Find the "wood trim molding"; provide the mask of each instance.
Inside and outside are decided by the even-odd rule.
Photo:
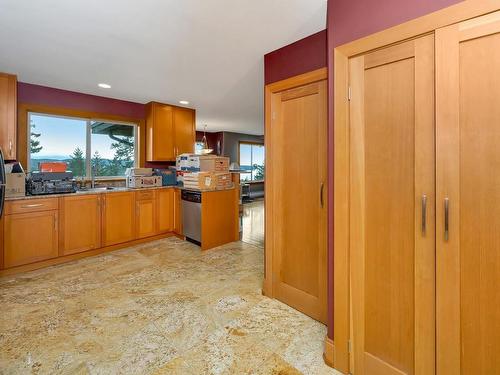
[[[349,354],[348,343],[351,337],[350,278],[349,226],[350,216],[349,208],[350,204],[349,186],[350,182],[350,133],[348,95],[349,79],[348,62],[351,57],[412,39],[426,34],[433,33],[440,28],[494,12],[500,9],[500,2],[496,0],[466,0],[460,3],[340,46],[329,52],[333,54],[333,77],[334,95],[333,99],[334,107],[333,115],[334,121],[334,230],[334,259],[333,263],[334,283],[334,330],[333,363],[336,369],[344,373],[349,373],[352,368],[352,359]],[[327,347],[325,343],[325,361]]]
[[[271,108],[272,94],[282,91],[312,83],[328,79],[328,69],[325,67],[280,81],[265,86],[265,129],[264,133],[265,159],[265,165],[270,164],[266,161],[272,160],[272,147],[270,139],[267,135],[271,134],[271,121],[272,123]],[[265,240],[264,253],[265,259],[264,278],[262,294],[270,298],[274,298],[272,278],[273,262],[273,249],[270,235],[273,231],[272,220],[265,220]],[[265,183],[265,217],[269,218],[273,217],[273,204],[272,200],[273,188],[270,183]],[[266,171],[266,181],[272,181],[273,170],[268,168]]]
[[[62,116],[88,118],[95,118],[134,123],[138,125],[138,146],[139,166],[144,166],[145,160],[145,120],[141,118],[136,118],[89,111],[60,107],[56,107],[36,104],[24,103],[19,103],[18,108],[17,141],[17,160],[27,169],[27,163],[28,113],[33,112]]]
[[[304,85],[323,80],[327,79],[328,75],[328,71],[326,67],[309,72],[266,85],[266,93],[274,93],[290,89]]]
[[[334,343],[330,338],[326,337],[325,340],[325,345],[324,349],[323,358],[325,362],[328,366],[333,368],[334,366],[334,354],[335,350]]]
[[[334,122],[337,126],[334,126],[334,206],[334,259],[333,263],[334,291],[334,309],[333,313],[334,329],[334,340],[336,344],[335,356],[336,360],[335,365],[337,369],[345,373],[349,373],[349,359],[348,342],[350,338],[350,270],[349,247],[350,215],[349,211],[350,201],[350,156],[348,87],[348,57],[335,50],[334,55],[335,64],[334,79]]]
[[[340,52],[349,57],[406,40],[414,38],[432,32],[437,29],[472,18],[494,12],[500,8],[498,0],[466,0],[459,3],[398,25],[342,45],[336,48]]]

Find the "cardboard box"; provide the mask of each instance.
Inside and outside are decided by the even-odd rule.
[[[6,173],[6,197],[21,197],[26,195],[26,177],[25,173]]]
[[[160,176],[133,176],[131,177],[127,177],[126,182],[126,186],[129,188],[136,188],[157,187],[161,187],[162,185],[162,177]]]
[[[233,183],[232,181],[231,174],[230,173],[218,172],[219,173],[214,173],[214,177],[216,181],[216,189],[220,190],[227,189],[233,187]]]
[[[190,173],[184,173],[184,187],[189,189],[206,190],[215,190],[217,186],[216,177],[213,172],[194,172]]]
[[[225,172],[229,172],[229,158],[225,157],[213,156],[208,155],[199,158],[199,165],[200,171],[206,171]]]

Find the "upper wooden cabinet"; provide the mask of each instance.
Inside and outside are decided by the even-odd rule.
[[[193,153],[196,139],[195,124],[195,111],[191,109],[175,107],[173,113],[175,149],[175,156],[185,153]]]
[[[17,96],[17,76],[1,73],[0,74],[0,147],[4,154],[5,159],[10,160],[16,159],[16,140]]]
[[[82,196],[69,196],[60,198],[60,228],[59,247],[61,255],[68,255],[83,252],[89,250],[96,249],[101,247],[101,211],[100,207],[101,197],[98,195],[84,195]]]
[[[195,137],[195,110],[168,105],[154,102],[147,104],[146,129],[146,155],[148,161],[171,161],[175,160],[176,156],[183,153],[190,153],[194,152]]]

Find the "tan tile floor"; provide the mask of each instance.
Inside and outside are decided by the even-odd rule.
[[[194,245],[172,238],[46,269],[0,279],[0,374],[7,374],[229,374],[336,374],[323,363],[322,354],[325,327],[282,303],[263,297],[260,293],[263,274],[263,249],[240,242],[203,253]]]

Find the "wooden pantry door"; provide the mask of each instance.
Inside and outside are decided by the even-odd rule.
[[[438,374],[500,374],[500,153],[500,11],[488,15],[437,30],[436,35],[437,175],[437,365]]]
[[[274,297],[317,320],[326,324],[327,318],[327,131],[327,80],[322,80],[271,94],[272,123],[266,135],[268,148],[266,162],[269,173],[266,177],[266,220],[272,220],[272,231],[268,232],[266,238],[271,241],[270,247],[266,241],[266,251],[272,250],[272,287]]]
[[[353,374],[360,375],[433,374],[435,361],[435,255],[434,206],[435,199],[434,102],[434,37],[430,35],[353,58],[349,61],[351,97],[350,108],[350,167],[351,171],[350,194],[350,240],[352,308]]]

